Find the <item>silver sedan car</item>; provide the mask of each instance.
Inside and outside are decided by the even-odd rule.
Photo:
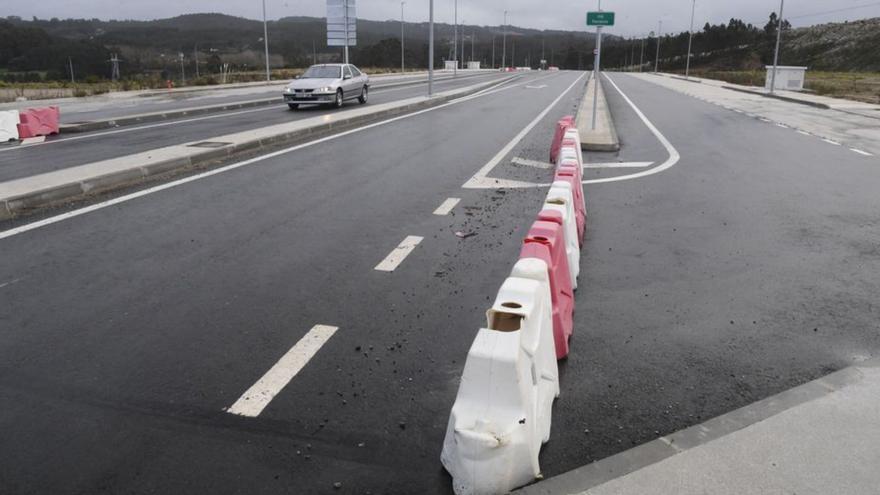
[[[367,102],[369,87],[369,77],[352,64],[322,64],[312,66],[302,75],[292,81],[284,91],[284,100],[291,109],[297,109],[300,104],[330,104],[340,108],[346,100],[357,99],[362,104]]]

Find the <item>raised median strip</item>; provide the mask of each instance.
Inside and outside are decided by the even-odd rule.
[[[166,111],[136,114],[100,120],[66,123],[61,124],[60,129],[61,133],[80,133],[96,131],[131,125],[143,124],[185,117],[202,115],[246,108],[273,105],[283,105],[282,90],[278,89],[278,95],[270,98],[262,98],[221,104],[192,107]],[[378,89],[421,84],[427,81],[421,74],[402,76],[398,75],[388,76],[375,76],[372,80],[378,84],[370,85],[374,89]],[[461,79],[478,76],[487,73],[483,70],[482,72],[459,77]],[[273,84],[281,86],[288,83],[284,82],[283,84]],[[439,80],[446,80],[449,78],[445,77]]]
[[[376,105],[365,106],[311,118],[215,137],[205,141],[176,145],[0,183],[0,220],[10,219],[29,211],[55,203],[80,199],[88,195],[125,187],[145,179],[208,165],[244,153],[289,144],[309,138],[313,138],[387,117],[409,113],[439,105],[454,99],[467,96],[513,79],[509,77],[499,80],[495,79],[466,87],[441,92],[430,98],[424,96]]]
[[[587,82],[587,89],[579,106],[575,120],[580,136],[582,149],[590,151],[616,151],[620,149],[619,139],[601,82],[597,85],[594,77]],[[592,123],[594,92],[598,87],[598,93],[596,100],[596,123],[594,129]]]

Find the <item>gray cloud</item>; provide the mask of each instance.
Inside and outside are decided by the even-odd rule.
[[[261,0],[40,0],[4,0],[4,15],[16,15],[26,18],[33,16],[42,18],[61,17],[116,19],[150,19],[174,16],[187,13],[220,12],[255,19],[262,18]],[[458,0],[459,19],[472,24],[497,25],[502,22],[502,11],[510,10],[509,22],[515,25],[543,29],[584,30],[585,10],[594,8],[596,4],[573,0]],[[657,21],[663,18],[664,32],[687,30],[690,17],[691,0],[604,0],[603,9],[617,12],[617,26],[607,32],[625,36],[635,36],[657,29]],[[865,0],[789,0],[785,10],[786,16],[796,26],[880,16],[880,2]],[[697,0],[695,22],[698,28],[706,22],[720,23],[734,17],[759,25],[766,23],[767,14],[778,9],[778,0]],[[299,15],[323,17],[325,10],[323,0],[266,0],[269,18]],[[359,17],[377,20],[400,19],[400,0],[360,0],[358,7]],[[405,16],[408,21],[426,21],[428,16],[428,0],[406,0]],[[453,0],[435,0],[435,21],[453,22]]]

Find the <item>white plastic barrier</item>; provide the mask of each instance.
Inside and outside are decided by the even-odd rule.
[[[0,111],[0,142],[6,142],[12,140],[19,140],[19,135],[17,125],[19,122],[19,112],[16,110],[10,110],[8,111]]]
[[[557,181],[552,184],[547,196],[543,205],[543,210],[555,210],[561,213],[563,220],[563,228],[565,239],[566,251],[572,286],[573,290],[577,288],[577,277],[579,276],[580,262],[580,253],[572,191],[570,182]]]
[[[571,127],[565,131],[563,139],[573,139],[575,143],[579,144],[575,147],[577,152],[577,158],[579,163],[581,164],[585,163],[583,161],[582,150],[580,146],[581,141],[580,138],[579,133],[576,127]]]
[[[452,476],[454,492],[459,495],[501,494],[531,482],[541,475],[538,458],[541,444],[549,440],[553,399],[560,394],[552,325],[552,309],[547,264],[538,258],[525,258],[517,262],[509,278],[504,281],[491,310],[487,311],[488,327],[480,329],[469,351],[456,400],[451,412],[441,457],[442,464]]]

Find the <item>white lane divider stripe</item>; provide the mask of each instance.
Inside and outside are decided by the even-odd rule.
[[[432,214],[441,216],[448,215],[455,206],[460,202],[460,198],[451,198],[446,199]]]
[[[584,169],[591,168],[645,168],[651,166],[654,162],[651,161],[647,162],[615,162],[593,163],[585,163],[583,166]]]
[[[527,159],[519,157],[513,157],[511,161],[512,163],[522,165],[534,167],[544,169],[551,169],[555,166],[550,163],[539,161]]]
[[[789,127],[788,125],[781,123],[776,122],[775,125],[782,128],[788,129]]]
[[[808,132],[801,130],[797,130],[796,132],[803,135],[807,136],[811,136],[812,134]]]
[[[854,148],[850,148],[851,151],[855,152],[864,156],[874,156],[874,155],[868,152],[858,149]]]
[[[305,336],[296,343],[293,347],[228,409],[228,413],[256,418],[272,400],[305,366],[310,360],[335,333],[339,327],[323,325],[315,325]]]
[[[822,138],[822,141],[833,145],[840,146],[841,144],[839,142],[824,138]]]
[[[375,267],[375,270],[391,272],[395,270],[403,261],[418,245],[423,239],[423,237],[415,236],[407,236],[386,258]]]

